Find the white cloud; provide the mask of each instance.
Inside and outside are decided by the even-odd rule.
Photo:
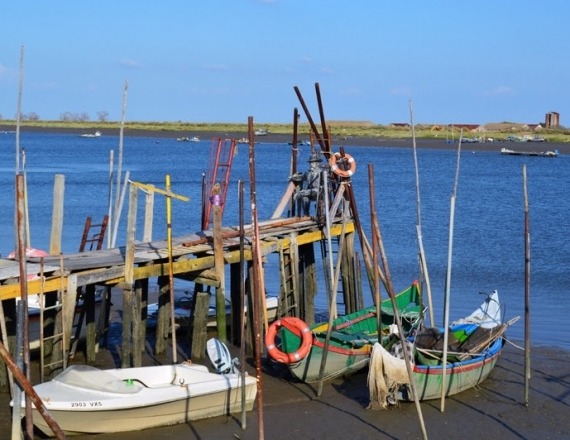
[[[400,95],[409,96],[411,95],[411,91],[409,87],[396,87],[392,89],[391,88],[390,93],[393,95]]]
[[[141,67],[141,65],[139,61],[131,59],[125,58],[124,58],[120,60],[120,64],[123,66],[131,68],[137,68]]]
[[[218,71],[218,72],[222,71],[226,71],[228,70],[228,66],[224,64],[210,64],[202,66],[204,69],[210,71]]]
[[[350,88],[348,88],[340,90],[339,91],[339,95],[344,96],[350,97],[353,96],[362,96],[363,94],[362,90],[358,88],[354,87]]]
[[[485,92],[486,95],[512,95],[516,94],[515,90],[507,86],[499,86],[493,89],[492,89]]]
[[[14,70],[7,67],[2,64],[0,64],[0,79],[11,78],[15,78],[16,76],[16,74]]]

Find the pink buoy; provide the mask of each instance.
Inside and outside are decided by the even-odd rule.
[[[26,247],[26,257],[29,258],[37,258],[46,257],[50,255],[46,252],[42,250],[29,247]],[[10,259],[15,259],[16,257],[16,251],[14,251],[9,254],[7,258]]]

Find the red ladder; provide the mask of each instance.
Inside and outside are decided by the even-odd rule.
[[[208,172],[203,183],[202,212],[202,230],[209,229],[212,206],[210,199],[214,185],[219,182],[221,188],[219,193],[220,199],[220,205],[223,213],[229,182],[231,169],[236,147],[236,139],[228,139],[214,138],[212,142],[209,167]]]

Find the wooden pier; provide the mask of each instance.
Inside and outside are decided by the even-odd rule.
[[[140,366],[140,354],[144,348],[145,333],[144,324],[146,316],[143,311],[148,300],[149,280],[156,278],[159,291],[159,303],[164,313],[159,312],[155,353],[164,353],[170,329],[169,320],[168,275],[170,271],[178,278],[193,282],[197,285],[214,288],[220,288],[219,277],[215,268],[214,233],[210,230],[175,238],[172,242],[172,263],[169,262],[166,240],[133,244],[132,265],[128,263],[127,247],[91,251],[41,258],[29,258],[26,265],[28,295],[46,295],[46,300],[59,293],[68,317],[66,335],[70,335],[73,310],[77,302],[76,293],[79,288],[94,295],[95,288],[105,288],[109,292],[105,299],[110,302],[111,288],[124,290],[122,366]],[[278,258],[280,271],[279,316],[297,316],[311,323],[314,318],[314,298],[317,292],[314,245],[326,239],[323,227],[310,217],[274,218],[259,224],[260,247],[263,258]],[[235,227],[224,227],[221,232],[224,264],[230,265],[232,304],[239,304],[239,272],[235,271],[240,261],[240,230]],[[15,310],[15,299],[21,295],[19,262],[2,259],[0,263],[0,297],[7,310]],[[87,318],[87,360],[95,360],[98,333],[93,315]],[[354,225],[352,221],[343,226],[349,255],[353,255]],[[245,238],[248,243],[244,250],[244,256],[249,266],[252,262],[251,238],[253,229],[248,225],[245,229]],[[330,237],[338,237],[343,230],[341,217],[331,221]],[[347,280],[355,278],[349,267],[344,274]],[[237,330],[232,332],[232,342],[239,342]],[[70,336],[66,336],[65,353],[69,352]],[[231,326],[238,328],[239,320],[235,319]],[[84,297],[87,303],[93,303],[93,298]],[[130,336],[125,329],[131,328]],[[239,318],[238,312],[231,314]]]

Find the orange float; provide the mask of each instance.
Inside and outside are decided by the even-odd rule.
[[[356,168],[356,163],[353,157],[348,154],[345,154],[344,157],[338,152],[331,156],[330,161],[331,170],[336,174],[341,177],[348,178],[352,176],[355,172]],[[348,165],[348,169],[341,168],[337,162],[341,161],[343,165]]]
[[[292,317],[284,317],[273,322],[266,333],[265,340],[265,344],[268,351],[268,355],[273,359],[282,363],[289,364],[298,362],[307,356],[312,345],[312,334],[309,327],[305,322],[298,318]],[[276,335],[281,327],[284,327],[301,338],[301,345],[295,352],[287,353],[279,350],[275,342]]]

